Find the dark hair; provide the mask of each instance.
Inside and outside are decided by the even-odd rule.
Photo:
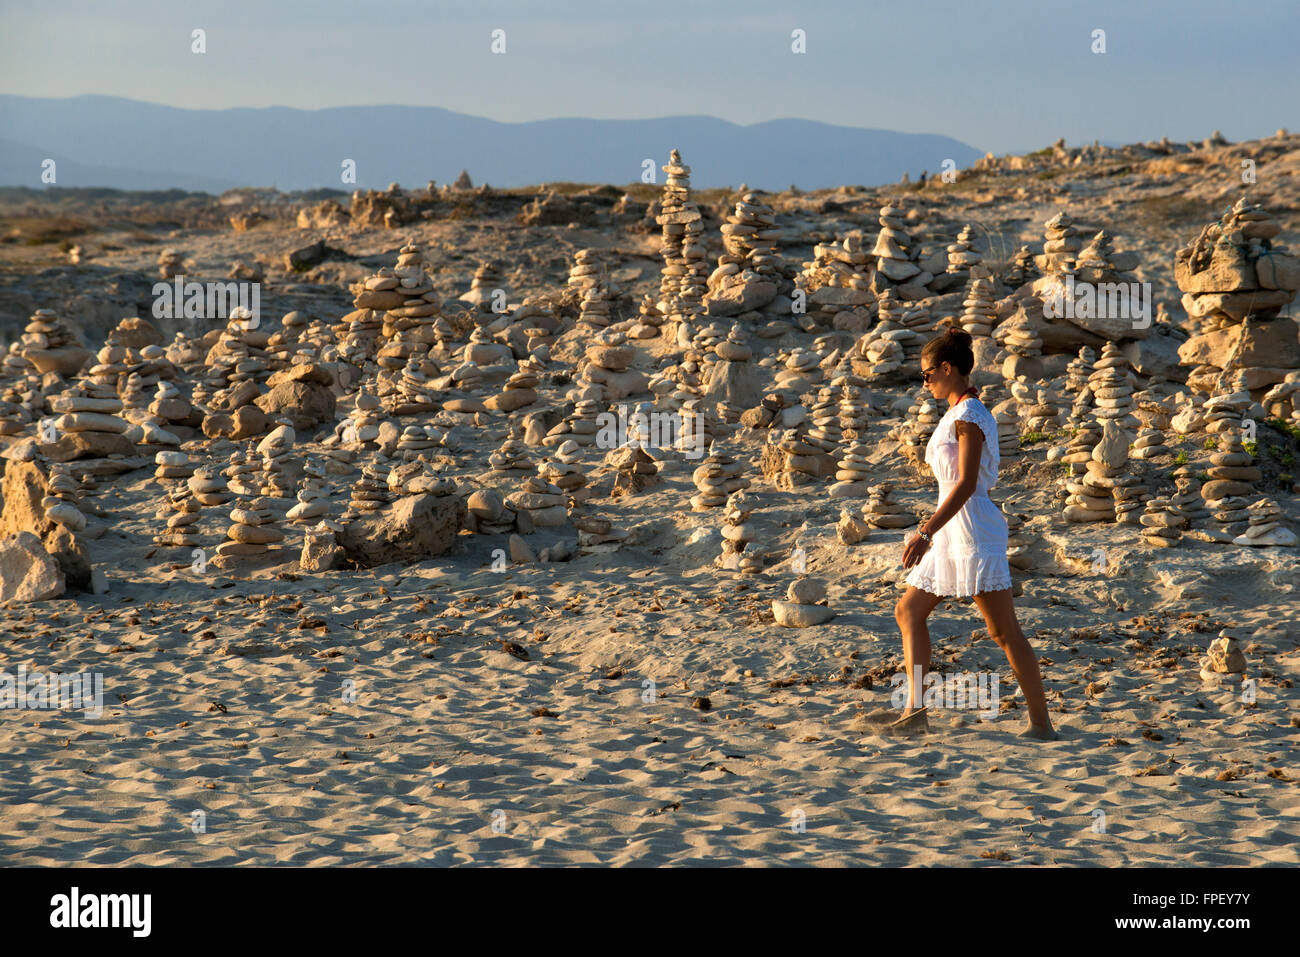
[[[922,357],[930,359],[933,365],[937,365],[948,361],[962,376],[969,375],[974,365],[974,358],[971,335],[963,330],[950,326],[941,333],[927,342],[922,351]]]

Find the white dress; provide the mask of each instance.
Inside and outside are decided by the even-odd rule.
[[[975,492],[943,527],[933,534],[933,543],[905,578],[907,584],[934,595],[945,597],[968,597],[978,593],[1008,589],[1012,585],[1007,557],[1008,529],[1002,513],[989,497],[989,491],[996,483],[1000,458],[996,422],[990,411],[976,398],[968,397],[949,409],[937,426],[927,445],[925,459],[938,481],[940,504],[959,480],[958,444],[954,426],[957,421],[971,422],[980,428],[984,437]]]

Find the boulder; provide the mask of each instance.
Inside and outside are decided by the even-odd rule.
[[[801,628],[819,625],[833,618],[835,614],[833,610],[826,606],[811,604],[802,604],[786,601],[772,600],[772,609],[775,623],[784,627]]]
[[[705,297],[706,315],[713,317],[728,317],[763,308],[775,299],[778,291],[777,284],[765,281],[756,281],[747,283],[737,283],[727,288],[713,292]]]
[[[264,395],[255,400],[255,405],[270,418],[286,416],[290,419],[294,430],[303,431],[335,418],[335,397],[328,387],[315,381],[294,380],[281,382]]]
[[[26,349],[21,351],[21,355],[34,365],[41,374],[56,373],[66,378],[75,376],[91,357],[91,352],[79,346],[72,345],[54,349]]]
[[[0,540],[0,602],[15,601],[25,602],[46,600],[63,594],[66,586],[65,578],[57,562],[48,554],[35,534],[25,531]]]
[[[91,578],[89,557],[85,547],[68,528],[47,520],[41,503],[48,493],[45,476],[34,461],[9,461],[6,466],[0,489],[0,501],[4,502],[0,514],[0,537],[13,536],[23,532],[34,534],[40,541],[45,551],[57,561],[69,586],[76,589],[88,588]]]
[[[146,320],[136,317],[122,318],[113,331],[120,345],[137,351],[151,345],[164,346],[167,340],[159,330]]]
[[[425,494],[404,497],[380,511],[358,517],[345,525],[338,540],[347,557],[363,567],[372,567],[394,562],[416,562],[445,553],[452,545],[465,521],[466,507],[464,499],[458,496],[439,496]]]
[[[116,455],[131,456],[135,451],[135,446],[127,436],[117,432],[70,432],[62,434],[55,443],[43,443],[38,446],[40,453],[53,462],[66,462],[86,458],[105,458]]]
[[[1249,320],[1240,325],[1201,334],[1188,339],[1177,350],[1178,359],[1186,366],[1211,365],[1221,369],[1247,367],[1300,368],[1300,323],[1290,317],[1270,320]]]

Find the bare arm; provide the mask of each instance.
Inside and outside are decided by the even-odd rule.
[[[958,420],[954,425],[958,446],[958,481],[931,518],[921,526],[921,530],[931,537],[954,516],[974,493],[977,486],[980,459],[984,437],[982,430],[973,423]],[[918,561],[929,547],[925,541],[918,536],[905,546],[903,560],[904,568],[910,567]]]

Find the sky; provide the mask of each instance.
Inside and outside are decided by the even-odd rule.
[[[507,122],[563,117],[621,119],[707,114],[743,124],[794,117],[845,125],[947,135],[996,154],[1030,151],[1064,137],[1068,143],[1203,139],[1217,128],[1233,141],[1300,127],[1300,0],[1067,2],[1060,0],[933,0],[782,2],[775,0],[688,0],[674,4],[603,0],[384,0],[261,0],[0,0],[0,92],[45,97],[105,94],[188,108],[396,104],[439,107]],[[206,53],[192,52],[195,29],[205,30]],[[504,31],[505,53],[492,53],[494,30]],[[803,31],[806,53],[792,52],[795,30]],[[1093,52],[1096,30],[1104,30],[1105,53]]]

